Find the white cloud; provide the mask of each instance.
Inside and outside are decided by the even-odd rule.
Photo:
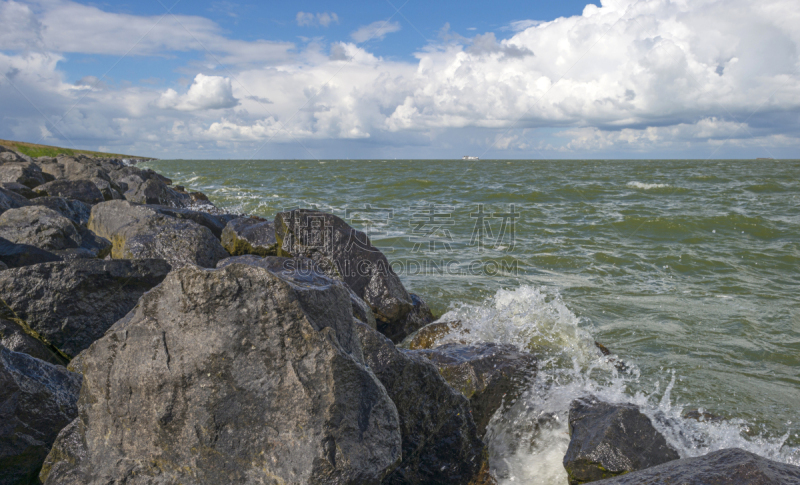
[[[186,95],[180,95],[172,89],[168,89],[157,102],[157,106],[164,109],[175,109],[183,111],[210,110],[232,108],[238,105],[239,101],[233,95],[231,79],[217,76],[208,76],[201,74],[197,74]]]
[[[299,11],[296,16],[296,22],[298,26],[308,26],[310,27],[317,26],[327,27],[333,23],[339,24],[339,19],[337,14],[332,12],[311,13]]]
[[[351,38],[358,43],[362,43],[371,40],[381,40],[388,34],[401,30],[400,23],[387,20],[385,21],[377,21],[367,25],[359,27],[357,30],[351,33]]]

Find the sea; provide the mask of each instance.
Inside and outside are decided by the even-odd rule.
[[[154,160],[145,164],[192,190],[202,191],[221,209],[271,218],[279,211],[308,207],[336,214],[367,234],[384,253],[409,290],[422,296],[442,320],[461,320],[461,329],[437,341],[503,342],[539,355],[539,369],[520,398],[495,415],[486,436],[492,470],[501,483],[567,484],[562,461],[569,442],[567,418],[571,401],[589,394],[610,401],[637,403],[684,458],[724,448],[739,447],[774,460],[800,465],[800,160],[366,160]],[[698,420],[683,417],[691,410],[706,416]],[[595,341],[610,349],[612,355],[602,355]]]

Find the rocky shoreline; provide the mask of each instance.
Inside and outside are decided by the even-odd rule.
[[[189,191],[157,173],[116,159],[82,156],[33,159],[0,146],[0,484],[219,484],[349,483],[358,484],[493,484],[484,437],[492,419],[518,398],[537,371],[537,355],[495,343],[436,345],[437,338],[460,323],[435,321],[423,298],[407,291],[383,254],[363,234],[332,214],[300,209],[276,214],[274,220],[228,213],[214,206],[202,193]],[[571,483],[704,483],[727,484],[800,483],[800,469],[732,448],[683,460],[636,406],[603,402],[588,396],[573,402],[569,417],[571,442],[563,462]]]

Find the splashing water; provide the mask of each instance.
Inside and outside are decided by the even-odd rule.
[[[604,356],[596,347],[587,322],[571,312],[558,293],[542,288],[523,286],[511,290],[502,289],[481,305],[457,305],[441,317],[440,321],[461,321],[460,327],[437,339],[435,347],[453,341],[468,343],[491,342],[510,344],[539,356],[539,370],[522,396],[503,413],[498,412],[492,419],[485,438],[489,446],[491,470],[502,484],[518,483],[550,485],[568,483],[562,461],[569,444],[568,413],[571,401],[591,394],[607,402],[637,404],[683,458],[702,455],[719,449],[738,447],[773,460],[800,465],[800,449],[783,446],[788,434],[780,438],[764,438],[742,419],[722,421],[697,421],[681,416],[690,403],[680,404],[671,400],[671,392],[676,385],[680,387],[680,377],[670,370],[645,382],[634,362],[625,362],[626,370],[622,373],[615,364],[621,362],[616,355]],[[660,391],[661,381],[667,382],[664,391]]]

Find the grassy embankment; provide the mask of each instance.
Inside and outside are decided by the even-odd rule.
[[[83,150],[64,148],[16,141],[4,140],[0,139],[0,145],[7,147],[31,157],[35,158],[40,156],[55,157],[62,154],[70,156],[81,154],[92,156],[112,158],[150,158],[144,157],[120,154]]]

